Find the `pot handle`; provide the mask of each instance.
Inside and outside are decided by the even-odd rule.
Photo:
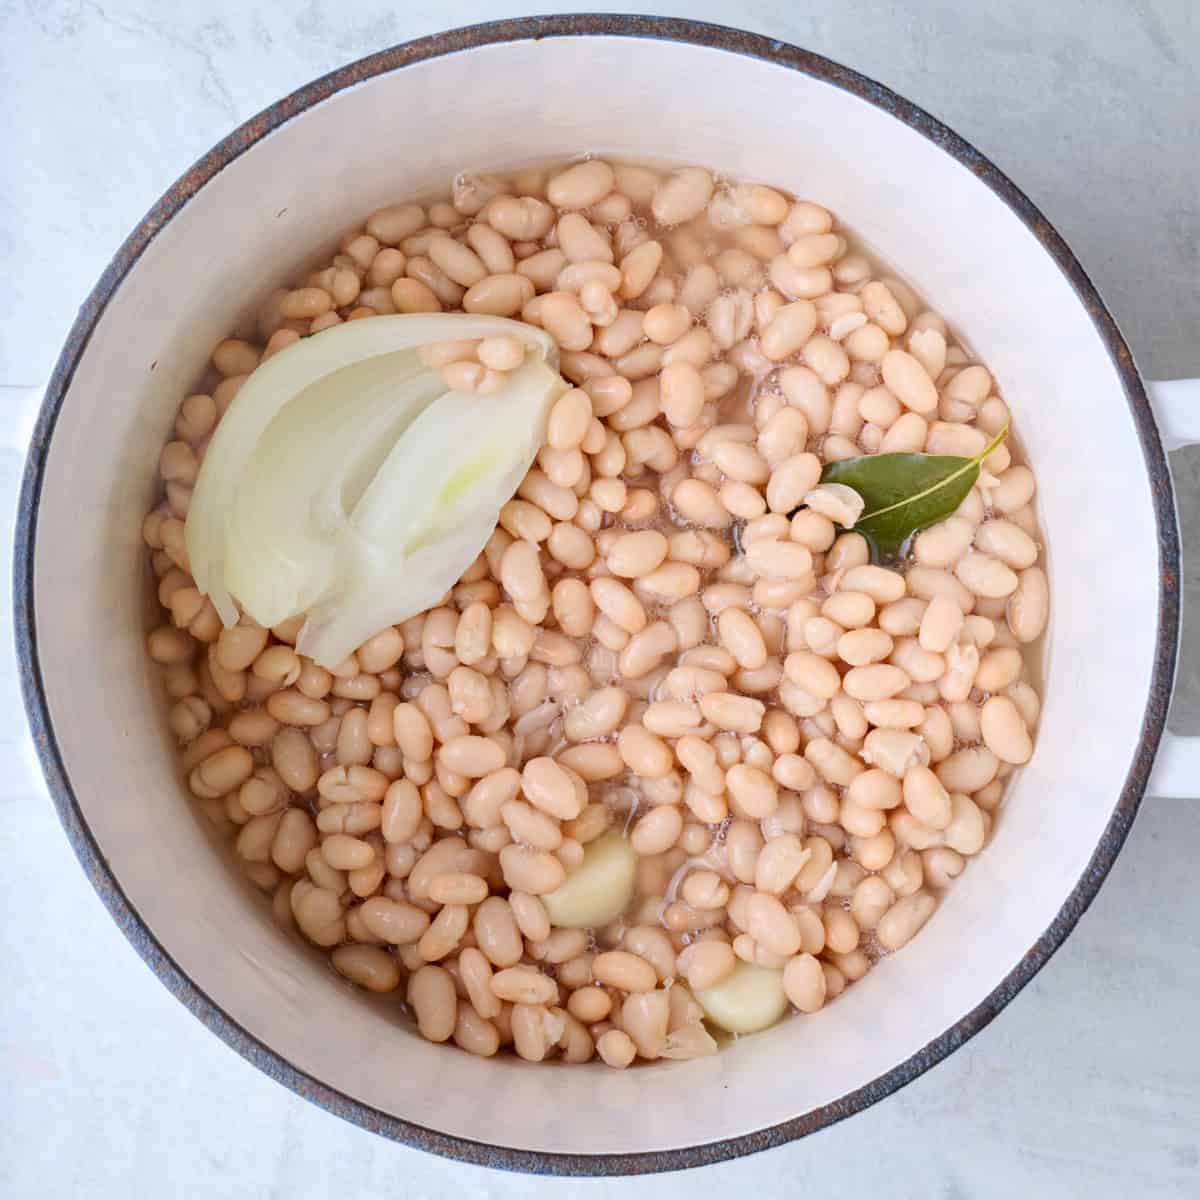
[[[1200,378],[1148,383],[1149,392],[1164,446],[1169,451],[1200,442]],[[1168,797],[1189,798],[1200,796],[1200,736],[1182,736],[1166,730],[1163,735],[1146,794]]]

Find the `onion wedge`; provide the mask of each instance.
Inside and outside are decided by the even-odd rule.
[[[568,386],[557,373],[557,346],[543,331],[512,320],[459,314],[380,316],[338,325],[302,340],[266,361],[246,380],[212,436],[194,491],[185,533],[194,578],[227,625],[237,622],[239,608],[265,627],[302,613],[308,616],[296,646],[323,665],[334,666],[385,625],[399,623],[437,603],[475,558],[544,441],[548,410]],[[480,396],[448,389],[439,371],[422,364],[418,351],[430,343],[498,335],[513,335],[527,347],[526,359],[496,395]]]

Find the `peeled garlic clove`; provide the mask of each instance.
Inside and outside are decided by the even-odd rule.
[[[566,928],[603,926],[623,913],[632,899],[637,867],[637,856],[627,841],[618,834],[608,834],[588,844],[582,861],[557,890],[541,897],[553,925]]]
[[[754,1033],[771,1026],[784,1014],[788,1001],[783,989],[783,971],[740,962],[725,979],[709,988],[697,991],[695,995],[709,1020],[728,1032],[738,1034]]]
[[[865,506],[865,502],[862,496],[850,486],[837,483],[822,483],[807,493],[803,499],[803,504],[847,529],[851,529],[859,521]]]
[[[716,1054],[719,1046],[701,1023],[695,1022],[684,1026],[668,1034],[661,1057],[671,1059],[686,1060]]]

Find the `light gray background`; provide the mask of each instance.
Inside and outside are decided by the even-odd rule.
[[[301,1102],[242,1062],[170,997],[121,938],[81,875],[36,778],[15,695],[5,566],[0,665],[0,1197],[169,1197],[537,1198],[572,1187],[581,1198],[631,1197],[636,1183],[531,1181],[445,1162],[384,1142]],[[838,1195],[982,1200],[993,1197],[1179,1197],[1200,1195],[1200,906],[1200,804],[1148,800],[1110,882],[1065,948],[1007,1011],[963,1051],[884,1104],[807,1141],[747,1160],[655,1181],[659,1197]],[[1108,300],[1148,377],[1200,376],[1200,108],[1194,74],[1200,55],[1200,5],[1188,0],[876,0],[645,5],[645,9],[745,26],[826,54],[883,81],[952,125],[1017,180],[1069,240]],[[0,273],[8,302],[0,320],[0,484],[5,548],[28,415],[3,387],[44,382],[76,308],[125,234],[176,176],[234,126],[292,88],[355,57],[422,33],[499,16],[597,6],[359,0],[355,3],[114,0],[0,1]],[[1200,580],[1200,453],[1175,455],[1193,589]],[[1175,727],[1200,732],[1200,634],[1189,620]],[[749,137],[762,115],[746,113]]]

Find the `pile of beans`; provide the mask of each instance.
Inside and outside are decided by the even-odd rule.
[[[669,172],[593,159],[499,177],[459,177],[448,200],[383,208],[345,238],[330,264],[269,297],[253,335],[218,344],[205,390],[185,398],[160,462],[163,496],[143,527],[167,620],[148,635],[149,654],[160,667],[189,790],[283,922],[296,927],[353,983],[406,1001],[423,1036],[487,1056],[510,1046],[525,1060],[631,1062],[712,1052],[695,996],[748,963],[780,970],[790,1004],[811,1014],[918,933],[948,886],[986,844],[1008,775],[1030,757],[1040,701],[1030,679],[1031,650],[1046,625],[1048,593],[1033,509],[1034,477],[1003,443],[986,458],[979,482],[952,517],[916,536],[903,564],[872,565],[864,537],[835,525],[836,503],[806,502],[826,461],[883,451],[976,455],[1010,417],[990,378],[903,282],[880,273],[819,205],[687,167]],[[561,372],[576,386],[554,406],[545,445],[480,556],[437,608],[377,634],[331,671],[295,653],[300,618],[266,630],[247,619],[226,630],[190,576],[183,534],[192,485],[214,426],[255,365],[309,333],[381,313],[461,311],[515,317],[545,328],[561,346]],[[633,898],[623,914],[596,928],[555,927],[547,902],[599,838],[624,836],[637,856]],[[505,340],[429,352],[459,386],[494,391],[514,361]]]

